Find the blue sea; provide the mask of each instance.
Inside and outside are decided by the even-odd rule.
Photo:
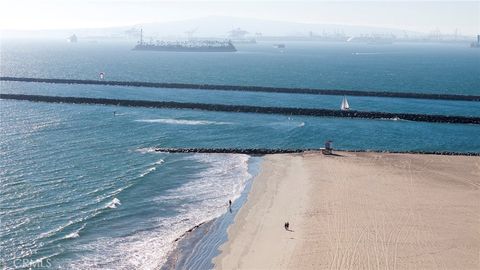
[[[93,105],[54,104],[7,100],[0,100],[0,264],[7,268],[100,269],[156,269],[164,263],[168,253],[175,249],[175,240],[194,226],[228,214],[227,202],[239,198],[253,178],[262,159],[232,154],[172,154],[155,152],[154,147],[221,147],[310,148],[321,147],[325,140],[332,139],[336,148],[347,149],[480,152],[480,126],[474,125],[426,123],[405,121],[307,117],[165,109],[135,108]],[[132,51],[133,43],[125,42],[66,43],[62,40],[1,40],[0,76],[95,79],[104,71],[108,80],[251,85],[480,95],[480,50],[468,48],[468,44],[411,44],[373,45],[354,43],[287,42],[284,50],[275,49],[269,42],[239,46],[237,53],[173,53]],[[34,94],[269,106],[338,109],[343,97],[331,96],[141,88],[83,85],[40,84],[15,82],[0,82],[1,93]],[[475,102],[363,97],[348,97],[351,108],[359,110],[473,116],[480,117],[480,102]],[[224,227],[219,234],[225,236]]]

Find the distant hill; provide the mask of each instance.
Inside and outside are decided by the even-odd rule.
[[[310,31],[318,34],[327,33],[342,32],[347,35],[376,34],[386,34],[403,35],[406,33],[410,35],[415,35],[420,33],[398,29],[374,27],[328,24],[311,24],[291,22],[266,20],[251,18],[243,18],[219,16],[211,16],[209,17],[172,22],[154,23],[146,23],[135,25],[136,28],[143,28],[145,33],[154,35],[165,36],[186,36],[186,31],[195,30],[194,36],[201,36],[222,37],[226,36],[229,31],[236,28],[240,28],[249,32],[249,36],[257,33],[261,33],[268,36],[283,36],[308,35]]]
[[[99,39],[104,38],[111,38],[124,39],[130,37],[131,39],[136,38],[135,32],[143,28],[146,37],[153,37],[158,38],[162,37],[185,38],[188,36],[187,32],[192,31],[194,37],[213,37],[222,38],[227,36],[229,31],[238,28],[248,31],[248,35],[254,36],[257,32],[267,36],[305,36],[312,32],[316,34],[329,33],[327,34],[340,33],[350,36],[357,36],[363,34],[393,34],[397,36],[410,35],[419,35],[420,33],[398,29],[375,27],[331,24],[313,24],[279,21],[275,21],[250,18],[243,18],[220,16],[210,16],[202,18],[169,22],[145,23],[140,24],[106,28],[76,29],[49,30],[27,31],[16,31],[10,30],[1,32],[6,37],[31,37],[35,38],[44,37],[65,38],[75,33],[80,39],[85,38]]]

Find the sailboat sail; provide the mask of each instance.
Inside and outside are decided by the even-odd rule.
[[[347,97],[344,97],[341,104],[341,110],[349,110],[349,104],[347,99],[345,98]]]

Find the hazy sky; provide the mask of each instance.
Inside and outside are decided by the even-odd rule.
[[[389,27],[426,32],[438,29],[444,33],[451,33],[457,28],[464,34],[475,34],[480,32],[480,1],[346,1],[247,1],[233,1],[229,0],[217,1],[198,1],[132,0],[0,0],[0,29],[26,29],[30,30],[47,29],[85,28],[129,25],[146,22],[155,22],[172,21],[216,15],[255,18],[296,22],[342,24]]]

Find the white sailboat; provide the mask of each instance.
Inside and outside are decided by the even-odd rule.
[[[346,97],[344,95],[344,97],[341,104],[341,110],[344,111],[348,110],[350,109],[348,101]]]

